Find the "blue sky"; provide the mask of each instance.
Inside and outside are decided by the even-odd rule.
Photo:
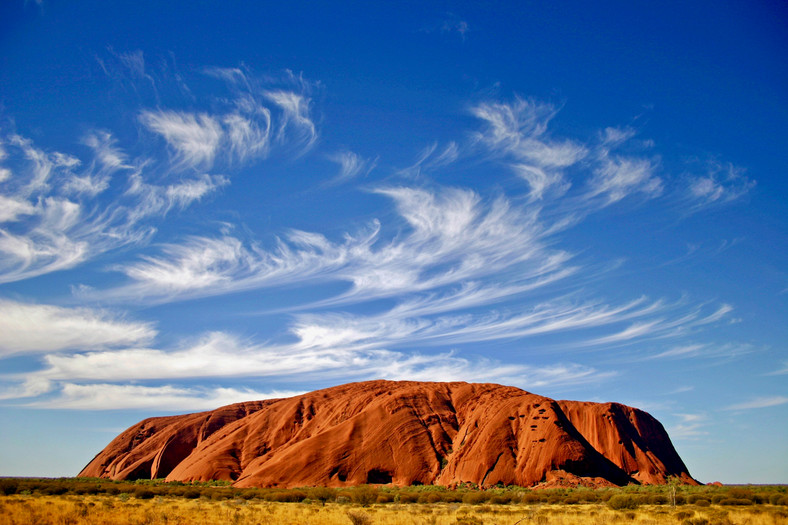
[[[372,378],[483,381],[512,385],[555,398],[621,402],[643,408],[663,422],[693,475],[702,481],[788,483],[788,224],[786,168],[788,136],[788,18],[784,7],[772,2],[612,2],[607,4],[523,2],[290,2],[16,2],[0,6],[0,475],[74,476],[116,433],[147,416],[204,410],[238,401],[295,394],[333,385]]]

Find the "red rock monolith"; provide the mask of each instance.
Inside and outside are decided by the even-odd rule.
[[[645,412],[621,404],[557,401],[512,387],[491,384],[373,381],[338,386],[290,398],[233,404],[210,412],[146,419],[120,434],[83,469],[79,476],[119,479],[164,478],[170,481],[230,480],[237,487],[337,486],[392,483],[398,485],[472,483],[484,487],[498,484],[528,486],[624,485],[628,483],[661,484],[671,476],[696,485],[660,423]]]

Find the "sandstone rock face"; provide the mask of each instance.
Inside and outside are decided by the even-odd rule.
[[[79,475],[117,479],[163,478],[184,481],[230,480],[237,487],[341,486],[373,483],[453,485],[464,482],[486,487],[500,483],[527,486],[654,484],[665,483],[670,475],[695,484],[661,424],[647,413],[621,404],[557,401],[512,387],[490,384],[372,381],[339,386],[290,398],[234,404],[210,412],[146,419],[122,433],[91,461]]]

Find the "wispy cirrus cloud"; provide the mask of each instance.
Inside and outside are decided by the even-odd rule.
[[[782,364],[782,368],[778,368],[778,369],[773,371],[766,375],[781,375],[788,374],[788,361],[783,361]]]
[[[141,297],[163,300],[176,299],[180,296],[207,295],[308,281],[316,279],[350,282],[352,287],[344,300],[359,300],[425,290],[464,282],[518,267],[517,278],[520,282],[538,281],[550,275],[566,276],[569,254],[546,247],[544,240],[552,233],[540,224],[536,215],[514,207],[502,197],[486,204],[474,191],[447,188],[439,192],[403,187],[385,187],[375,191],[392,199],[407,229],[406,233],[389,240],[383,237],[380,224],[375,221],[367,229],[355,234],[346,234],[341,242],[334,242],[317,233],[294,231],[278,240],[274,249],[265,250],[255,245],[245,245],[232,236],[219,239],[192,237],[182,244],[164,245],[162,254],[119,267],[134,282],[102,293],[104,298]],[[175,283],[175,275],[188,276],[180,287],[161,286],[166,282]]]
[[[725,410],[733,411],[758,409],[778,406],[788,404],[788,397],[782,396],[763,396],[739,403],[733,404],[725,407]]]
[[[695,206],[704,206],[728,203],[745,195],[756,185],[755,181],[746,176],[744,170],[731,164],[726,164],[715,161],[707,162],[706,174],[689,178],[689,186],[688,199],[695,202]]]
[[[50,305],[23,303],[0,298],[0,356],[24,353],[43,353],[64,350],[82,351],[107,347],[114,347],[149,342],[156,334],[156,330],[148,323],[128,321],[103,311],[84,308],[67,308]]]
[[[471,108],[471,113],[484,122],[485,126],[482,130],[473,134],[474,141],[482,145],[494,154],[510,162],[514,172],[529,183],[531,200],[542,200],[548,190],[553,189],[560,195],[568,189],[569,184],[564,175],[564,170],[577,164],[589,154],[588,148],[577,141],[554,139],[548,132],[548,126],[559,110],[555,106],[548,104],[516,97],[511,103],[497,102],[484,102]]]
[[[168,144],[174,151],[175,168],[182,167],[208,169],[212,167],[218,149],[222,139],[223,131],[218,121],[214,118],[204,113],[196,114],[168,110],[164,111],[143,111],[140,115],[140,121],[150,130],[164,138]]]
[[[455,33],[459,34],[463,41],[465,40],[467,35],[471,28],[468,22],[462,19],[455,14],[449,13],[446,18],[441,24],[440,28],[442,33]]]
[[[346,182],[361,175],[366,175],[376,167],[377,162],[377,158],[373,159],[365,159],[358,154],[350,151],[344,151],[328,156],[329,160],[339,165],[339,172],[335,178],[331,182],[338,183]]]
[[[709,421],[708,414],[679,413],[673,415],[679,419],[679,422],[669,426],[669,433],[673,438],[684,439],[698,439],[709,434],[705,428]]]
[[[288,133],[295,133],[305,149],[309,149],[317,139],[317,129],[310,115],[311,111],[311,100],[303,94],[290,91],[277,90],[265,93],[266,97],[279,107],[283,115],[281,123],[277,131],[276,137],[279,142],[285,142]]]
[[[49,382],[44,390],[35,390],[35,396],[47,395],[21,405],[30,408],[86,410],[147,410],[180,411],[212,410],[217,407],[239,402],[290,397],[304,393],[299,390],[261,390],[244,387],[194,387],[173,385],[149,386],[136,384]],[[430,357],[410,356],[406,359],[390,362],[385,371],[381,368],[365,370],[354,376],[360,379],[379,379],[402,380],[499,382],[529,389],[574,387],[578,385],[603,381],[613,376],[613,372],[600,372],[592,368],[570,364],[562,364],[544,367],[516,367],[479,361],[475,362],[443,356],[437,359]],[[317,374],[311,377],[318,380],[332,379],[328,374]],[[0,392],[0,399],[7,399]]]
[[[668,349],[643,358],[647,360],[656,359],[696,359],[700,358],[710,360],[721,361],[736,358],[753,352],[752,346],[747,344],[738,344],[730,343],[722,344],[700,343],[693,343],[675,346]]]
[[[126,410],[189,411],[212,410],[220,406],[246,401],[282,398],[298,395],[303,391],[260,391],[247,388],[215,387],[188,387],[168,385],[154,386],[103,383],[91,384],[62,383],[56,387],[56,396],[46,400],[34,401],[23,405],[32,408],[83,410]]]
[[[487,359],[462,357],[452,352],[433,354],[390,351],[379,345],[355,344],[352,337],[318,337],[294,328],[298,342],[275,346],[252,344],[221,332],[209,333],[187,347],[164,350],[140,348],[95,351],[76,354],[49,354],[44,357],[44,369],[26,376],[23,385],[1,392],[1,399],[39,398],[25,405],[46,408],[77,408],[88,409],[148,407],[149,398],[157,398],[166,406],[175,401],[167,396],[176,396],[187,407],[217,406],[223,403],[266,397],[266,394],[242,388],[198,389],[191,387],[172,386],[188,379],[207,378],[220,381],[230,378],[247,382],[314,380],[387,378],[436,380],[493,381],[520,385],[527,388],[552,387],[567,387],[604,380],[614,374],[574,363],[561,363],[543,366],[504,364]],[[168,380],[172,385],[154,386],[128,385],[128,381],[143,381]],[[117,395],[137,392],[142,399],[121,401]],[[247,397],[217,398],[217,391],[224,391],[227,395]]]
[[[451,141],[440,149],[437,141],[426,147],[420,152],[416,161],[411,165],[398,171],[398,174],[408,177],[415,178],[433,171],[440,168],[453,164],[460,157],[460,148],[457,142]]]
[[[662,193],[663,187],[662,180],[655,175],[655,167],[649,159],[636,159],[613,156],[606,156],[594,170],[594,174],[590,182],[589,198],[604,196],[606,200],[605,204],[611,204],[635,193],[641,193],[648,197],[657,196]]]
[[[222,176],[194,175],[183,177],[178,183],[162,185],[146,182],[146,164],[136,165],[127,159],[108,132],[93,132],[84,139],[92,153],[88,163],[58,152],[47,152],[35,146],[31,140],[13,135],[2,161],[15,176],[0,187],[0,200],[8,205],[0,216],[0,283],[16,281],[74,267],[106,251],[143,241],[155,230],[146,221],[166,215],[173,206],[182,209],[225,184],[227,180]],[[111,186],[114,191],[108,198],[101,194]]]
[[[340,244],[314,233],[292,232],[273,251],[246,245],[234,237],[212,238],[194,237],[183,244],[165,246],[161,255],[117,268],[134,282],[96,295],[104,299],[139,298],[162,301],[315,281],[343,281],[352,284],[347,292],[297,309],[357,304],[375,299],[394,298],[395,306],[376,315],[322,314],[297,314],[293,332],[301,342],[330,340],[354,348],[460,344],[597,330],[596,334],[579,335],[571,347],[606,347],[653,339],[677,338],[722,320],[733,308],[724,304],[710,311],[707,306],[640,298],[620,305],[609,305],[602,301],[531,301],[526,294],[552,285],[582,270],[571,264],[571,255],[548,247],[552,231],[545,229],[536,214],[527,215],[503,198],[487,203],[472,191],[444,188],[439,192],[403,187],[392,187],[376,190],[392,199],[408,230],[385,241],[377,224],[365,234],[347,235]],[[516,312],[499,309],[479,313],[466,310],[515,299],[519,302]],[[494,274],[496,284],[483,282]]]
[[[472,134],[473,142],[483,147],[492,155],[506,162],[513,173],[528,184],[530,201],[557,201],[573,190],[563,201],[578,213],[585,213],[608,206],[637,193],[648,199],[660,196],[664,189],[664,181],[657,173],[659,164],[657,160],[649,156],[618,152],[623,146],[632,144],[637,132],[633,129],[608,127],[601,131],[596,138],[587,140],[556,138],[549,130],[550,124],[560,109],[551,104],[516,97],[510,102],[483,102],[473,107],[470,112],[484,123],[484,128]],[[644,142],[638,148],[644,149]]]
[[[525,364],[533,354],[525,350],[507,363],[481,358],[448,347],[511,340],[540,341],[543,354],[560,339],[562,351],[594,351],[657,339],[679,338],[725,319],[732,307],[638,297],[609,302],[568,281],[570,277],[593,277],[594,272],[561,245],[561,234],[592,212],[637,194],[649,200],[663,194],[666,183],[657,157],[632,153],[633,128],[607,128],[589,141],[557,137],[549,127],[559,110],[553,105],[517,98],[509,102],[485,101],[470,109],[482,125],[469,139],[430,144],[401,175],[411,176],[407,184],[377,184],[369,191],[390,201],[382,217],[337,237],[315,231],[287,230],[269,241],[240,236],[230,225],[217,235],[184,235],[155,245],[110,268],[126,277],[126,283],[82,292],[79,299],[152,304],[268,288],[343,283],[343,292],[292,307],[282,340],[262,343],[217,331],[163,348],[155,347],[153,328],[92,310],[38,309],[39,321],[52,323],[50,334],[18,351],[37,352],[41,370],[9,379],[16,385],[0,394],[5,399],[36,398],[31,405],[70,408],[147,407],[204,407],[267,394],[256,389],[188,386],[192,380],[214,378],[222,384],[258,384],[260,380],[406,379],[497,381],[530,388],[578,385],[611,377],[616,373],[565,360],[536,366]],[[7,205],[0,218],[15,227],[0,230],[0,253],[9,255],[4,279],[20,279],[80,264],[101,252],[151,238],[158,219],[168,218],[230,185],[231,176],[212,173],[266,157],[277,149],[295,158],[316,145],[319,138],[309,86],[296,76],[271,87],[242,69],[212,68],[204,72],[225,84],[230,96],[215,98],[207,111],[162,106],[136,111],[138,121],[160,150],[135,155],[123,149],[109,132],[93,131],[83,140],[92,152],[87,160],[39,149],[28,139],[12,138],[7,148],[24,161],[26,179],[17,176],[21,162],[12,163],[0,177]],[[452,166],[466,158],[500,165],[527,183],[526,191],[486,196],[469,188],[429,185],[421,175]],[[337,181],[349,181],[374,168],[376,162],[346,150],[330,158],[340,166]],[[653,359],[711,355],[708,345],[677,344]],[[26,313],[25,306],[15,302],[17,313]],[[142,334],[122,336],[123,329]]]
[[[238,164],[268,155],[274,140],[279,147],[307,151],[317,138],[317,129],[311,118],[307,82],[293,77],[272,90],[239,70],[237,74],[225,76],[232,96],[216,103],[217,113],[197,112],[163,107],[138,112],[138,119],[146,132],[162,138],[170,153],[157,156],[155,150],[134,154],[123,148],[108,130],[91,130],[81,139],[90,152],[81,158],[57,151],[45,151],[30,139],[8,132],[1,138],[0,173],[0,283],[22,280],[57,271],[73,268],[105,252],[148,240],[155,232],[154,222],[174,210],[183,210],[230,183],[230,177],[206,172],[220,164],[229,170]],[[148,78],[141,53],[118,58],[136,77]]]

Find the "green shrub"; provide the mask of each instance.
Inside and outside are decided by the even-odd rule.
[[[153,491],[147,488],[140,487],[134,490],[134,497],[138,499],[152,499],[155,495]]]
[[[335,491],[327,487],[315,487],[308,490],[307,494],[310,499],[324,503],[328,501],[333,501],[336,497]]]
[[[663,505],[668,503],[668,496],[664,494],[651,494],[648,498],[648,503],[655,505]]]
[[[734,487],[729,490],[728,495],[729,498],[738,499],[744,499],[753,500],[753,494],[751,490],[739,487]]]
[[[470,504],[474,505],[483,503],[489,501],[490,495],[483,491],[473,492],[469,492],[464,495],[462,499],[463,503]]]
[[[234,493],[232,490],[221,488],[217,488],[209,491],[210,496],[212,500],[216,500],[217,501],[231,499],[234,497]]]
[[[300,502],[307,498],[307,494],[305,492],[298,490],[287,490],[285,491],[277,492],[270,495],[269,498],[270,501],[281,502]]]
[[[7,495],[17,494],[18,485],[19,487],[18,482],[12,479],[0,479],[0,494]]]
[[[435,492],[429,492],[425,493],[422,493],[419,497],[417,501],[420,503],[437,503],[443,501],[443,497],[441,493]]]
[[[521,494],[520,499],[520,503],[531,504],[540,503],[542,500],[541,496],[535,492],[526,492]]]
[[[415,503],[418,501],[419,496],[417,493],[407,492],[402,492],[398,494],[399,498],[399,502],[404,504]]]
[[[607,505],[613,510],[634,509],[639,506],[639,502],[637,498],[630,494],[615,494],[607,501]]]
[[[390,503],[394,501],[394,495],[390,493],[381,493],[377,495],[376,503],[382,504],[386,503]]]
[[[362,485],[355,488],[350,495],[350,499],[355,503],[363,506],[367,506],[375,502],[378,495],[377,491],[366,485]]]
[[[729,505],[727,506],[736,505],[741,506],[748,505],[752,505],[753,501],[749,499],[743,498],[729,498],[722,499],[719,503],[721,505]]]
[[[490,502],[494,504],[498,504],[498,505],[511,503],[513,498],[513,494],[509,493],[499,494],[494,495],[490,498]]]
[[[443,494],[443,501],[449,503],[458,503],[462,502],[464,494],[463,492],[458,491],[448,491]]]
[[[575,493],[576,497],[581,501],[590,503],[598,501],[598,496],[596,492],[591,490],[580,490]]]
[[[49,495],[61,495],[66,494],[69,490],[68,486],[64,484],[53,484],[53,485],[42,487],[40,490],[42,494]],[[74,491],[77,495],[83,493],[76,490]]]
[[[786,505],[787,501],[785,495],[780,493],[774,493],[769,496],[768,500],[770,504],[775,505]]]
[[[189,488],[182,492],[182,497],[189,499],[196,499],[200,497],[201,493],[198,489],[194,488]]]

